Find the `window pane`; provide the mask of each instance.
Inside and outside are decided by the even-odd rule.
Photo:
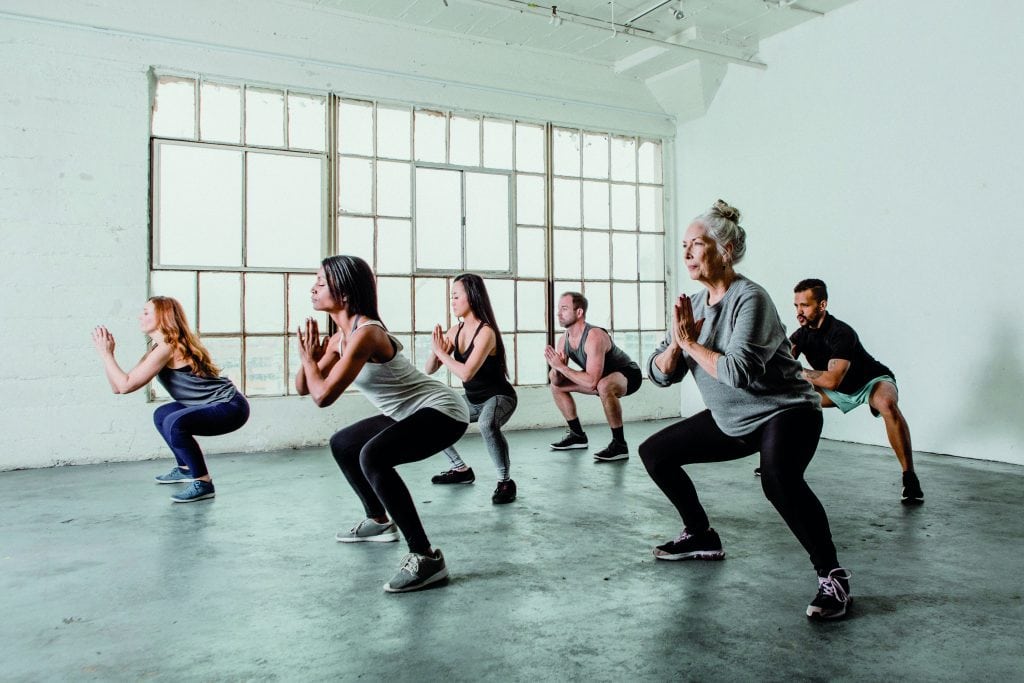
[[[590,181],[584,181],[583,186],[583,226],[590,228],[609,228],[609,183]]]
[[[546,277],[546,243],[544,230],[533,228],[519,228],[517,232],[517,272],[520,277]]]
[[[196,273],[187,271],[152,271],[150,281],[150,296],[165,296],[175,298],[181,303],[190,325],[194,331],[197,319],[196,312]]]
[[[373,123],[373,107],[371,103],[365,102],[342,100],[338,107],[338,146],[341,153],[369,156],[373,155],[374,128]]]
[[[611,285],[606,282],[584,282],[585,289],[584,293],[588,300],[587,321],[594,325],[602,327],[607,329],[611,327]]]
[[[610,263],[610,235],[606,232],[583,231],[583,278],[588,279],[610,279],[611,268]]]
[[[554,230],[553,237],[554,261],[553,265],[554,277],[559,278],[579,278],[581,274],[581,235],[580,231]]]
[[[378,219],[377,224],[378,238],[377,262],[376,273],[390,273],[407,274],[411,272],[412,264],[411,224],[409,220],[390,219]]]
[[[447,281],[443,278],[415,278],[414,306],[415,310],[415,331],[431,332],[435,325],[439,324],[447,330],[448,324],[448,302]]]
[[[465,190],[466,226],[465,235],[466,269],[473,270],[506,271],[510,269],[509,176],[466,172],[465,177]]]
[[[462,268],[461,245],[462,241],[461,228],[462,213],[460,172],[419,167],[416,171],[416,267],[427,269],[448,269],[457,270]]]
[[[636,185],[622,185],[612,184],[611,189],[612,225],[613,229],[635,231],[637,227],[637,212]]]
[[[270,395],[285,395],[285,370],[284,363],[286,350],[285,345],[286,338],[282,337],[263,338],[259,337],[247,337],[246,342],[246,392],[247,396]]]
[[[641,231],[654,232],[664,232],[662,202],[663,191],[661,187],[639,186],[639,226]]]
[[[253,88],[246,88],[245,95],[245,144],[254,145],[284,147],[284,96],[282,91]]]
[[[232,338],[216,337],[205,337],[200,340],[209,352],[215,365],[221,369],[220,375],[230,378],[238,388],[243,388],[241,373],[241,339],[236,337]]]
[[[245,331],[249,333],[280,333],[285,331],[284,275],[277,274],[247,273],[245,277]]]
[[[517,174],[516,179],[516,192],[517,220],[518,224],[539,225],[545,225],[545,199],[544,178],[540,176]]]
[[[599,135],[585,134],[583,145],[583,177],[608,179],[609,155],[609,139],[607,135]]]
[[[247,265],[255,267],[296,268],[315,268],[320,260],[322,223],[322,178],[323,162],[318,158],[254,153],[247,154]]]
[[[195,138],[195,80],[172,77],[160,77],[157,82],[152,114],[152,132],[153,136],[191,139]]]
[[[415,160],[422,161],[444,163],[446,159],[447,137],[446,133],[447,123],[447,118],[444,113],[426,110],[416,110],[414,118],[414,140]]]
[[[287,279],[288,295],[288,332],[293,335],[300,326],[304,326],[307,317],[312,317],[317,320],[321,336],[325,335],[328,329],[326,313],[314,311],[311,302],[311,289],[316,280],[315,275],[309,274],[290,274]],[[297,366],[292,368],[297,371]]]
[[[490,168],[511,169],[513,165],[513,124],[508,121],[485,119],[483,123],[484,143],[484,166]]]
[[[613,180],[636,182],[636,147],[635,140],[631,138],[613,137],[611,143],[611,176]]]
[[[642,329],[659,330],[665,329],[666,324],[664,294],[665,289],[664,284],[660,283],[640,283],[640,325]]]
[[[580,133],[576,130],[565,129],[555,127],[553,131],[553,151],[554,173],[558,175],[579,177],[581,166],[580,156],[581,146]]]
[[[410,159],[411,137],[411,113],[409,109],[378,106],[377,111],[377,156],[382,157],[406,160]]]
[[[200,87],[200,127],[201,139],[205,141],[236,143],[240,142],[241,126],[241,89],[237,86],[224,85],[204,82]]]
[[[164,144],[157,147],[158,163],[155,194],[157,209],[157,260],[160,265],[241,266],[242,210],[242,155],[241,151]]]
[[[506,279],[486,279],[485,284],[500,330],[509,332],[514,329],[515,321],[515,302],[514,298],[515,288],[514,281]]]
[[[378,161],[376,165],[377,169],[377,182],[376,186],[377,198],[377,215],[407,217],[411,215],[411,168],[409,164],[397,162]]]
[[[373,160],[348,157],[339,157],[339,176],[338,181],[339,209],[343,212],[372,214],[373,208]]]
[[[428,357],[432,352],[432,336],[428,334],[415,334],[413,348],[408,350],[406,354],[414,366],[420,369],[424,368]],[[441,370],[434,376],[440,381],[446,383],[446,370]]]
[[[474,166],[480,166],[480,119],[452,116],[450,123],[450,163],[455,165]]]
[[[515,330],[544,330],[547,312],[545,303],[546,287],[544,282],[519,280],[517,284],[517,324]],[[511,332],[513,328],[509,328],[506,332]]]
[[[198,324],[200,334],[221,333],[241,333],[241,275],[236,273],[201,272],[199,276],[199,312]]]
[[[620,280],[634,280],[638,279],[637,262],[637,239],[636,235],[625,233],[613,233],[612,254],[613,278]]]
[[[304,149],[320,151],[325,150],[326,128],[325,130],[326,108],[325,98],[320,96],[295,94],[289,93],[288,98],[288,115],[289,147],[296,149]]]
[[[384,323],[391,332],[409,332],[412,328],[412,306],[410,278],[380,277],[377,279],[378,295],[378,307]]]
[[[640,234],[639,239],[639,248],[638,252],[639,262],[639,277],[643,280],[661,280],[665,278],[663,249],[664,251],[664,235],[654,235]]]
[[[636,331],[631,330],[629,331],[618,331],[615,333],[614,342],[635,361],[639,364],[645,361],[646,357],[641,355],[640,342],[640,333]]]
[[[613,326],[616,331],[625,330],[636,330],[639,326],[638,295],[638,287],[636,283],[613,283],[612,295],[614,304],[613,319]]]
[[[297,339],[293,333],[284,340],[287,346],[287,367],[284,379],[286,389],[289,395],[296,395],[296,390],[294,384],[294,378],[301,366],[301,362],[299,357]],[[325,332],[326,328],[321,326],[320,330],[322,335]]]
[[[579,227],[581,223],[580,218],[581,210],[580,203],[581,184],[579,180],[569,180],[555,178],[553,182],[553,217],[555,226],[568,227]]]
[[[516,123],[515,130],[516,169],[521,171],[541,173],[545,172],[544,131],[543,126]]]
[[[337,253],[362,257],[369,264],[374,263],[374,226],[373,219],[368,217],[360,217],[340,216],[338,220]]]
[[[544,359],[544,349],[547,343],[546,334],[526,334],[520,333],[515,335],[516,361],[516,385],[538,385],[547,383],[547,366]]]
[[[640,143],[638,150],[639,181],[643,183],[647,183],[662,184],[662,149],[661,144],[653,141],[645,140]]]

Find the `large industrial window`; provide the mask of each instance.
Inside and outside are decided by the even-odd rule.
[[[290,394],[298,361],[294,333],[301,321],[310,314],[309,288],[323,255],[346,252],[364,257],[377,272],[381,315],[418,367],[426,362],[433,326],[453,324],[448,303],[452,277],[466,271],[483,274],[508,348],[510,370],[517,385],[546,383],[542,349],[554,331],[548,293],[581,288],[591,300],[590,321],[610,328],[620,346],[636,357],[664,330],[663,216],[660,142],[554,127],[550,125],[343,98],[337,96],[168,75],[156,78],[152,123],[153,188],[151,292],[178,297],[216,360],[249,396]]]

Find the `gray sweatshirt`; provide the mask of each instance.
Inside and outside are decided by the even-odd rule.
[[[810,383],[800,377],[801,366],[791,355],[790,344],[777,311],[767,292],[757,284],[738,274],[721,301],[713,306],[708,306],[706,289],[690,296],[695,320],[705,319],[697,343],[721,354],[717,362],[717,380],[684,353],[671,377],[660,371],[653,360],[672,344],[671,331],[647,361],[648,376],[655,385],[666,387],[681,381],[688,371],[692,373],[703,400],[719,428],[727,435],[737,437],[749,434],[783,410],[810,405],[820,410],[820,399]]]

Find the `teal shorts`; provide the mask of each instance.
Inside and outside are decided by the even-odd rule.
[[[848,394],[826,389],[822,389],[823,392],[844,414],[849,412],[861,405],[867,403],[871,393],[875,385],[881,382],[887,382],[891,384],[896,388],[896,382],[894,378],[888,375],[885,375],[874,378],[867,383],[855,394]],[[871,412],[876,417],[880,416],[878,412],[871,408]]]

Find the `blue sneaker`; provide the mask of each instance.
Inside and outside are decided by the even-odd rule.
[[[193,480],[190,486],[183,490],[171,496],[172,502],[179,503],[188,503],[213,498],[215,495],[215,489],[213,483],[200,480]]]
[[[161,484],[184,483],[189,483],[195,481],[191,476],[189,471],[176,466],[167,473],[165,474],[156,476],[155,479],[156,483]]]

